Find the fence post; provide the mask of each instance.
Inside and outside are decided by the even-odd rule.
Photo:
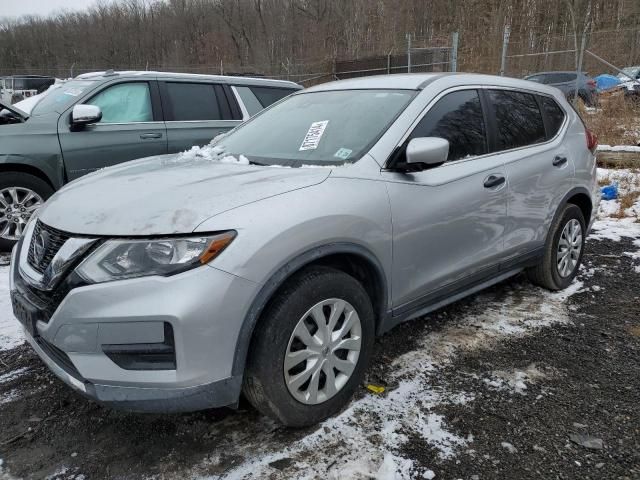
[[[458,47],[459,35],[457,31],[452,34],[452,42],[450,68],[450,72],[457,72],[458,54]]]
[[[411,44],[412,40],[410,32],[406,34],[407,42],[407,69],[408,73],[411,73]]]
[[[510,25],[506,25],[504,29],[503,38],[503,43],[501,59],[500,76],[504,76],[505,75],[507,55],[509,41],[510,33]]]
[[[389,75],[391,73],[390,70],[390,64],[391,50],[387,55],[387,74]]]
[[[578,97],[579,97],[580,76],[583,62],[583,58],[586,45],[586,28],[583,32],[582,37],[580,50],[578,53],[578,65],[576,79],[575,90],[573,102],[574,106],[577,106]]]

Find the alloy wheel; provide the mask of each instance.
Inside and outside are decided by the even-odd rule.
[[[582,228],[580,222],[574,218],[569,221],[565,226],[559,238],[557,250],[557,269],[560,276],[564,278],[568,277],[574,272],[579,260],[582,247]]]
[[[25,226],[32,214],[43,204],[43,200],[41,196],[32,190],[24,187],[8,187],[0,190],[0,238],[7,240],[18,240],[21,236]]]
[[[284,360],[284,374],[287,387],[292,396],[301,403],[308,405],[314,405],[322,403],[336,395],[347,383],[356,367],[360,353],[362,338],[362,326],[357,312],[351,304],[341,299],[331,298],[317,303],[304,314],[297,324],[289,340]]]

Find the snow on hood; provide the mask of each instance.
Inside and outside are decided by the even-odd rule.
[[[251,165],[243,156],[236,158],[225,154],[216,147],[210,145],[205,147],[195,147],[184,153],[146,158],[102,170],[84,177],[68,185],[53,196],[40,211],[39,217],[44,223],[67,232],[90,235],[161,235],[192,232],[199,224],[211,217],[228,210],[273,196],[320,183],[329,176],[331,169],[274,168]]]
[[[18,108],[29,115],[38,102],[52,91],[60,87],[64,83],[60,81],[55,83],[51,85],[48,89],[41,93],[30,97],[25,98],[25,99],[15,103],[14,106]]]

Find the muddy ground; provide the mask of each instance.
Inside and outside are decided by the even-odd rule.
[[[519,277],[503,283],[478,296],[457,303],[424,319],[402,325],[377,341],[377,354],[368,381],[387,386],[387,393],[377,397],[363,387],[350,409],[318,429],[287,430],[262,417],[243,403],[239,411],[221,409],[192,414],[167,416],[130,414],[105,409],[82,398],[58,381],[26,346],[0,352],[0,375],[15,375],[0,384],[0,457],[3,461],[0,478],[113,479],[219,477],[240,478],[388,478],[487,479],[491,478],[640,479],[640,276],[627,252],[638,250],[625,237],[619,242],[605,240],[588,242],[580,289],[566,299],[554,299]],[[501,324],[489,331],[478,319],[518,310],[524,331]],[[366,466],[357,464],[359,439],[364,439],[362,456],[380,463]]]

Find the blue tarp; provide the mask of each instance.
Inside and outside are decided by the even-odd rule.
[[[617,199],[618,195],[618,187],[616,183],[610,185],[602,187],[601,190],[601,196],[603,200],[612,200]]]
[[[620,84],[621,82],[619,78],[615,76],[607,74],[602,74],[594,78],[596,82],[597,88],[600,92],[601,91],[610,89]]]

